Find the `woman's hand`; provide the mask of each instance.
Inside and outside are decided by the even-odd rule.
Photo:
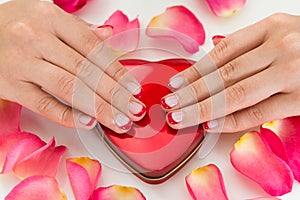
[[[296,115],[300,115],[300,17],[284,14],[275,14],[255,24],[229,35],[218,43],[212,50],[197,63],[188,69],[170,79],[169,85],[176,91],[162,99],[162,103],[168,112],[167,119],[171,127],[177,129],[204,123],[204,128],[212,132],[220,131],[227,132],[233,132],[242,130],[259,125],[265,122]]]
[[[132,95],[141,94],[141,87],[133,77],[115,60],[109,60],[102,41],[109,37],[112,31],[110,27],[105,27],[98,29],[92,29],[91,25],[63,11],[53,4],[35,0],[21,0],[10,2],[0,5],[0,98],[16,102],[53,121],[68,127],[92,128],[97,121],[116,132],[121,133],[128,131],[133,121],[141,119],[144,114],[144,105]],[[68,106],[54,97],[55,96],[72,106]],[[106,58],[102,56],[106,53]]]

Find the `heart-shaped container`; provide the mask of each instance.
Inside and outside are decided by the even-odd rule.
[[[98,130],[102,134],[104,141],[108,147],[119,160],[128,168],[144,181],[151,183],[158,183],[162,182],[172,175],[190,159],[200,147],[204,136],[202,127],[198,126],[179,130],[175,130],[169,127],[165,121],[165,113],[160,105],[160,101],[162,97],[170,93],[168,86],[168,80],[174,75],[192,65],[194,62],[183,59],[171,59],[156,62],[152,62],[141,60],[121,60],[122,65],[131,72],[141,84],[143,89],[143,94],[140,99],[147,106],[147,115],[140,121],[135,123],[130,131],[126,134],[117,134],[103,126],[98,126]]]

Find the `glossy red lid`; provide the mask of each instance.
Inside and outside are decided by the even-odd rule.
[[[144,181],[151,183],[159,183],[164,181],[177,171],[197,150],[200,146],[203,139],[203,131],[200,125],[198,126],[180,130],[175,130],[169,127],[165,121],[165,113],[160,104],[161,98],[171,92],[167,85],[170,77],[192,65],[195,62],[182,59],[170,59],[157,62],[151,62],[140,60],[122,60],[121,63],[125,67],[134,75],[141,84],[143,89],[143,95],[139,98],[147,107],[147,115],[140,121],[135,123],[130,131],[126,134],[120,135],[115,133],[106,127],[102,127],[104,134],[106,143],[116,156],[133,172]]]

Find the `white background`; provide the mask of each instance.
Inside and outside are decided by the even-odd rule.
[[[234,16],[229,18],[224,19],[216,17],[211,13],[204,0],[150,0],[90,0],[89,4],[76,14],[80,16],[91,23],[101,25],[115,10],[120,9],[132,19],[139,15],[141,27],[145,27],[152,17],[163,12],[166,7],[182,4],[191,9],[204,25],[207,35],[207,39],[203,48],[207,51],[212,48],[212,43],[209,38],[216,34],[226,34],[256,22],[276,12],[284,12],[292,14],[300,14],[300,1],[296,0],[275,1],[273,0],[248,0],[244,9]],[[236,172],[231,165],[229,159],[229,153],[235,143],[242,134],[223,134],[213,151],[206,159],[200,161],[196,156],[181,170],[174,176],[163,184],[157,185],[150,185],[144,183],[131,174],[119,172],[104,166],[99,186],[107,186],[113,184],[117,184],[134,186],[140,189],[149,200],[172,199],[179,200],[190,199],[189,195],[185,186],[184,177],[192,170],[209,163],[214,163],[219,166],[223,174],[229,199],[234,200],[247,199],[257,197],[265,197],[268,195],[253,182]],[[46,141],[50,140],[52,136],[55,136],[57,143],[66,145],[69,149],[62,162],[58,175],[58,181],[70,200],[73,198],[65,170],[64,159],[69,157],[90,156],[81,143],[75,130],[68,129],[54,124],[25,109],[23,110],[21,126],[23,130],[34,132]],[[5,195],[20,181],[11,174],[0,176],[0,199],[4,199]],[[300,199],[300,184],[295,182],[293,190],[294,191],[280,198],[286,200],[293,200]],[[248,39],[246,34],[245,39]]]

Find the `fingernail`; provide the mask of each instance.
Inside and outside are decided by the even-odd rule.
[[[141,94],[142,92],[141,86],[136,83],[132,82],[131,82],[127,84],[126,87],[134,96],[138,98]]]
[[[123,114],[117,114],[115,118],[115,122],[117,126],[123,130],[128,130],[130,129],[132,125],[132,121],[126,116]]]
[[[169,87],[172,89],[177,89],[181,87],[183,85],[184,81],[183,77],[181,76],[176,76],[172,78],[171,78],[169,82]]]
[[[168,122],[169,120],[170,124],[177,124],[181,122],[182,122],[183,118],[183,114],[180,110],[179,112],[172,112],[167,114]]]
[[[218,121],[216,120],[213,120],[203,123],[203,125],[202,125],[204,129],[208,130],[209,129],[213,129],[217,127],[218,125]]]
[[[169,95],[161,99],[161,105],[166,109],[170,109],[176,106],[177,104],[178,106],[178,99],[177,95],[173,94],[171,95]]]
[[[146,107],[143,105],[137,102],[135,102],[133,101],[129,103],[129,110],[134,116],[139,117],[143,116],[146,111]]]
[[[90,116],[83,114],[82,113],[79,117],[79,122],[85,126],[92,126],[96,120],[96,119]]]
[[[225,38],[225,36],[221,35],[216,35],[212,37],[213,44],[216,46],[221,40]]]
[[[98,26],[97,28],[108,28],[113,29],[115,28],[111,25],[109,25],[105,24],[105,25]]]

